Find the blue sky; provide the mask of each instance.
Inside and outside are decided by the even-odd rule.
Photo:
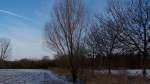
[[[12,55],[9,59],[13,60],[17,59],[26,58],[32,58],[36,59],[40,58],[45,55],[48,56],[52,57],[52,53],[45,48],[43,41],[44,41],[43,38],[44,26],[46,22],[50,19],[50,12],[52,12],[52,6],[55,0],[0,0],[0,37],[7,38],[11,39]],[[89,11],[97,13],[102,11],[104,8],[106,4],[106,0],[85,0],[87,4],[87,9],[88,7]]]

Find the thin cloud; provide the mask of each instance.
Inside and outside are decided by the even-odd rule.
[[[5,10],[0,10],[0,13],[4,13],[9,15],[17,17],[25,20],[32,21],[32,20],[26,17],[13,12]]]

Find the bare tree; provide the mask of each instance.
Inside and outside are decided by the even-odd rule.
[[[119,36],[120,32],[121,34],[120,27],[113,22],[115,21],[113,21],[109,18],[100,16],[96,16],[96,21],[98,21],[94,24],[93,25],[91,28],[91,34],[89,35],[89,39],[93,48],[91,49],[94,49],[95,54],[98,56],[102,56],[107,57],[108,67],[109,74],[111,74],[111,56],[116,53],[118,53],[122,50],[119,50],[121,45],[120,44],[119,39],[118,41]]]
[[[0,60],[4,60],[8,58],[10,55],[10,40],[9,39],[1,38],[0,41]]]
[[[74,84],[77,80],[78,69],[80,64],[78,64],[78,59],[79,59],[81,55],[81,51],[84,46],[82,45],[84,41],[85,31],[85,13],[83,4],[81,0],[59,0],[59,2],[56,2],[55,6],[54,4],[54,10],[51,21],[50,22],[46,24],[46,31],[45,29],[46,35],[46,41],[48,45],[49,48],[55,52],[58,56],[62,56],[62,55],[67,57],[69,65],[68,66],[70,71],[72,75],[73,80]]]
[[[42,60],[46,61],[50,61],[50,57],[48,56],[44,56],[43,55]]]
[[[127,51],[132,52],[136,54],[136,53],[140,53],[142,56],[143,74],[145,77],[146,73],[146,60],[149,55],[148,50],[149,52],[150,46],[150,13],[150,1],[148,0],[131,0],[127,1],[123,0],[111,0],[109,4],[109,11],[111,11],[112,16],[108,16],[111,18],[113,17],[112,21],[115,22],[117,20],[118,22],[116,24],[120,23],[119,24],[123,31],[122,32],[120,35],[120,43],[121,41],[124,46],[124,49]]]

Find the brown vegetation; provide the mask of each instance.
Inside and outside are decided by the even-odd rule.
[[[118,74],[114,75],[116,74],[110,74],[112,75],[102,73],[98,72],[100,73],[91,74],[91,71],[86,69],[83,74],[83,71],[82,74],[79,74],[79,78],[81,79],[83,84],[148,84],[150,83],[150,79],[146,78],[143,78],[143,77],[139,75],[140,76],[128,76],[126,73],[122,72],[123,73],[119,72],[122,74]],[[49,69],[60,75],[67,76],[70,74],[68,73],[67,69],[57,68],[51,68],[53,69]]]

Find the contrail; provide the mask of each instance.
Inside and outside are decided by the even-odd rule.
[[[0,13],[4,13],[9,15],[17,17],[25,20],[32,21],[32,20],[28,18],[23,16],[16,13],[5,10],[0,10]]]

